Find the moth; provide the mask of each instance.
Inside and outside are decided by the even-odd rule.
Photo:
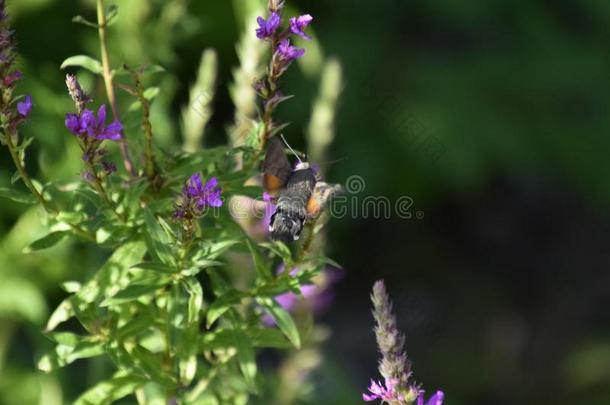
[[[271,216],[269,229],[272,240],[278,240],[288,243],[298,240],[307,220],[317,217],[328,200],[334,195],[340,191],[340,186],[328,184],[319,180],[308,162],[303,162],[286,142],[286,145],[298,159],[298,165],[293,169],[284,150],[284,146],[278,137],[273,137],[268,140],[266,154],[263,163],[263,184],[266,191],[273,196],[277,196],[276,210]]]

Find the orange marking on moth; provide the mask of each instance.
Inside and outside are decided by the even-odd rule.
[[[265,190],[270,194],[274,196],[276,196],[283,185],[281,180],[279,177],[269,174],[264,174],[263,179],[263,185]]]
[[[306,209],[309,216],[315,217],[316,216],[320,213],[321,207],[321,206],[318,200],[313,195],[308,201]]]

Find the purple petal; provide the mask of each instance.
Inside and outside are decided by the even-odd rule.
[[[79,124],[80,128],[79,129],[79,134],[83,134],[86,132],[90,137],[95,137],[96,133],[95,126],[96,121],[94,113],[90,110],[86,109],[80,114]]]
[[[363,393],[362,396],[363,400],[367,402],[375,401],[376,400],[381,398],[380,396],[376,395],[368,395]]]
[[[203,188],[201,176],[199,173],[195,173],[188,180],[186,189],[188,197],[195,197],[199,195],[203,190]]]
[[[102,104],[99,108],[97,114],[97,127],[102,129],[106,120],[106,108],[105,104]]]
[[[65,125],[67,129],[75,135],[78,135],[80,126],[79,121],[79,117],[75,114],[71,113],[67,113],[65,117]]]
[[[260,39],[266,39],[272,36],[276,32],[279,27],[281,23],[281,16],[277,13],[273,12],[266,21],[263,17],[257,17],[257,23],[259,24],[259,28],[256,29],[256,36]]]
[[[221,198],[221,190],[218,190],[208,195],[207,200],[207,204],[212,207],[220,207],[224,204]]]
[[[24,100],[24,101],[18,103],[17,105],[17,109],[20,115],[24,117],[27,117],[30,113],[33,105],[31,96],[27,95]]]
[[[439,390],[430,398],[426,404],[427,405],[442,405],[442,404],[444,400],[444,392]]]
[[[102,140],[111,140],[116,141],[122,139],[122,132],[123,128],[121,123],[117,121],[114,121],[99,134],[98,134],[96,138]]]
[[[211,177],[206,183],[203,189],[203,191],[210,191],[215,188],[218,185],[218,181],[216,177]]]
[[[303,31],[306,26],[310,24],[313,19],[312,15],[306,14],[304,15],[290,18],[290,31],[294,34],[299,36],[307,40],[312,38]]]

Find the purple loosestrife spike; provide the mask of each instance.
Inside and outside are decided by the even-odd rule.
[[[312,15],[306,14],[297,17],[293,17],[289,19],[291,33],[299,36],[306,40],[310,40],[312,38],[303,31],[310,23],[313,19]]]
[[[19,113],[23,118],[27,118],[29,115],[32,109],[33,104],[32,101],[32,97],[28,95],[27,95],[24,100],[24,101],[18,103],[17,106],[17,110]]]
[[[279,27],[281,23],[281,19],[280,15],[276,12],[272,12],[267,20],[259,16],[257,19],[257,23],[259,24],[259,28],[256,29],[256,34],[257,38],[262,39],[268,39],[272,37],[275,33]]]
[[[279,44],[276,51],[279,56],[281,60],[287,63],[299,58],[303,56],[306,50],[291,45],[289,39],[283,39]]]

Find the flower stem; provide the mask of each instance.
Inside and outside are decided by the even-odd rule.
[[[119,115],[112,74],[110,66],[109,54],[107,47],[107,23],[104,4],[104,0],[97,0],[97,8],[98,30],[101,52],[103,75],[107,96],[112,110],[114,119],[119,121]],[[136,175],[134,167],[129,154],[128,144],[126,140],[123,136],[119,142],[119,143],[124,165],[128,173],[132,176]]]
[[[142,118],[141,125],[145,135],[145,148],[144,152],[145,162],[145,169],[146,175],[151,182],[154,182],[156,176],[154,155],[153,146],[153,132],[152,125],[150,121],[150,103],[144,94],[144,88],[141,81],[140,76],[137,71],[133,70],[132,74],[135,86],[137,97],[142,107]]]
[[[87,161],[86,165],[89,172],[92,176],[91,183],[94,189],[100,196],[104,201],[108,207],[117,217],[121,222],[126,223],[126,217],[117,210],[109,196],[99,175],[95,167],[91,161]]]
[[[10,125],[5,125],[4,129],[6,140],[6,144],[14,164],[23,182],[45,210],[49,214],[55,218],[59,213],[57,209],[50,204],[50,203],[34,185],[25,168],[15,148],[13,141],[16,137],[15,130],[10,128]],[[91,234],[77,225],[72,224],[68,224],[74,232],[85,239],[95,242],[96,240],[95,236]]]

